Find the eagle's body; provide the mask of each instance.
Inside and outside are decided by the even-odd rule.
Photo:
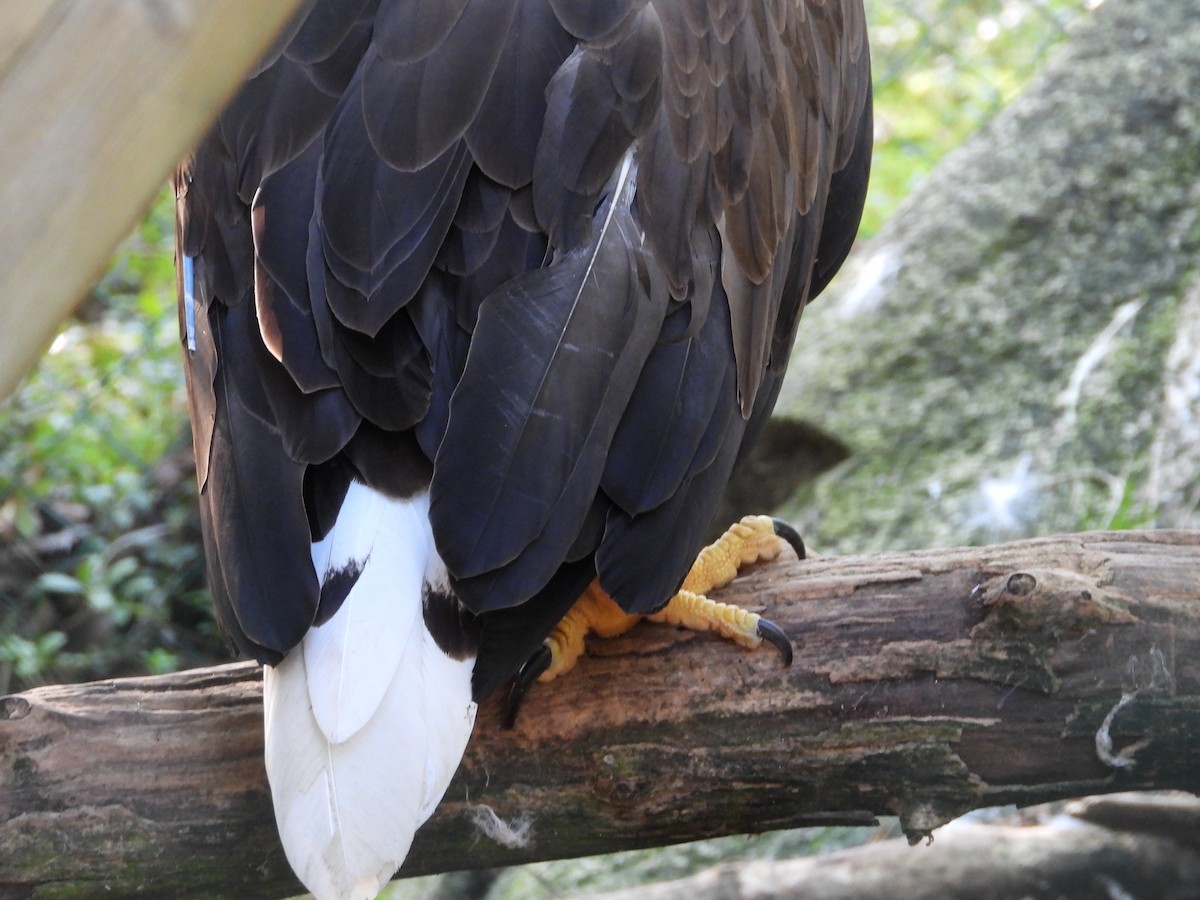
[[[301,878],[321,897],[371,896],[405,856],[414,829],[434,809],[459,761],[478,701],[514,674],[594,576],[626,611],[650,611],[663,605],[688,571],[732,467],[771,411],[801,310],[838,268],[857,230],[870,154],[869,66],[860,0],[315,0],[177,174],[181,315],[211,587],[222,625],[239,649],[267,664],[267,767],[285,847]]]

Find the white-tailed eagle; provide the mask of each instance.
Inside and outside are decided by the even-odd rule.
[[[437,805],[463,753],[479,700],[513,677],[593,580],[627,613],[661,609],[687,574],[732,468],[761,428],[776,398],[801,311],[839,268],[857,231],[869,166],[872,127],[868,54],[862,0],[314,0],[180,168],[176,177],[180,311],[210,583],[221,625],[239,650],[265,663],[267,765],[282,841],[296,873],[319,898],[373,897],[403,860],[415,830]]]

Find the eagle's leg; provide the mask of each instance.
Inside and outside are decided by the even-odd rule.
[[[705,595],[730,583],[744,565],[777,559],[785,544],[791,545],[799,558],[806,558],[804,543],[792,527],[781,521],[765,516],[746,516],[727,530],[718,540],[702,549],[679,590],[659,612],[643,615],[625,613],[594,580],[548,637],[540,651],[527,662],[514,681],[508,704],[508,722],[511,726],[522,698],[534,681],[548,682],[572,669],[584,651],[584,640],[589,633],[612,638],[629,630],[641,619],[674,625],[696,631],[714,631],[746,648],[757,648],[765,639],[779,650],[786,666],[791,664],[794,650],[784,632],[770,620],[731,604],[711,600]]]
[[[632,628],[644,616],[625,613],[594,578],[580,597],[545,640],[542,646],[524,665],[513,680],[508,698],[504,721],[505,727],[512,727],[524,696],[535,681],[549,681],[572,669],[584,651],[584,640],[589,633],[595,633],[602,637],[615,637]]]
[[[587,635],[592,632],[603,638],[615,637],[628,631],[644,616],[627,614],[617,604],[599,585],[594,579],[546,640],[545,644],[550,653],[550,661],[544,670],[539,673],[537,681],[548,682],[572,669],[584,651],[584,642]]]

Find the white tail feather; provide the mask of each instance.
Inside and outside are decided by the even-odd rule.
[[[313,545],[313,557],[322,583],[348,567],[362,568],[356,584],[337,614],[322,626],[310,630],[304,640],[309,695],[318,724],[332,742],[345,741],[364,725],[380,704],[414,628],[421,626],[421,590],[431,548],[428,525],[428,494],[423,494],[407,502],[398,502],[360,484],[351,483],[335,525],[323,541]],[[357,598],[374,598],[365,603]]]
[[[353,562],[363,565],[360,576],[336,615],[316,629],[275,668],[266,668],[264,681],[266,762],[279,831],[290,863],[307,888],[320,900],[373,898],[403,861],[415,831],[435,809],[460,761],[474,721],[475,706],[471,699],[472,659],[456,660],[444,653],[427,630],[421,611],[425,582],[445,577],[429,533],[427,496],[398,502],[354,483],[331,533],[312,550],[322,580]]]

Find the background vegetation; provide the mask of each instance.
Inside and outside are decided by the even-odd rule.
[[[0,407],[0,694],[49,681],[75,681],[121,674],[156,673],[226,658],[207,608],[174,303],[172,204],[165,192],[122,247],[112,267],[58,335],[40,365]],[[1099,0],[868,0],[876,75],[876,159],[863,236],[875,231],[938,160],[1010,101],[1067,32]]]

